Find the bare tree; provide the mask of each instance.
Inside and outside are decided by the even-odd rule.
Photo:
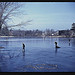
[[[7,21],[12,19],[11,15],[12,16],[14,16],[14,13],[16,15],[18,13],[22,6],[21,2],[0,2],[0,32],[3,25],[7,27],[14,27],[14,26],[27,25],[25,24],[31,21],[24,22],[26,23],[22,22],[16,25],[13,24],[13,26],[8,26]]]

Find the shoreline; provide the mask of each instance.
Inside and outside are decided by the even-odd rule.
[[[0,36],[1,37],[15,37],[13,36]]]
[[[48,38],[46,37],[51,38],[53,37],[54,38],[74,38],[72,37],[61,36],[45,36],[47,37],[39,36],[0,36],[1,37],[23,37],[28,38],[26,37],[31,38]]]

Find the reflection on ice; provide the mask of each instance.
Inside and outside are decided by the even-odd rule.
[[[25,55],[25,51],[22,51],[23,55],[24,57]]]
[[[57,53],[57,48],[55,48],[55,53]]]

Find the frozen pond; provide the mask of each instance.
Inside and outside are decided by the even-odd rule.
[[[0,49],[0,72],[75,72],[75,38],[71,38],[70,45],[69,42],[69,38],[44,38],[46,39],[40,38],[0,38],[0,47],[2,47],[1,46],[5,48],[1,48]],[[55,48],[55,43],[53,42],[57,41],[58,42],[58,46],[62,47],[58,49]],[[22,51],[22,43],[26,44],[25,45],[25,52]]]

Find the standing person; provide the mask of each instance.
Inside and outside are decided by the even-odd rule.
[[[69,38],[69,42],[70,44],[70,40]]]
[[[69,45],[70,47],[70,42],[71,40],[69,38]]]
[[[23,51],[25,51],[25,44],[23,42]]]
[[[55,46],[56,48],[60,48],[61,47],[57,46],[57,42],[55,42]]]
[[[57,42],[55,42],[55,46],[57,46]]]

